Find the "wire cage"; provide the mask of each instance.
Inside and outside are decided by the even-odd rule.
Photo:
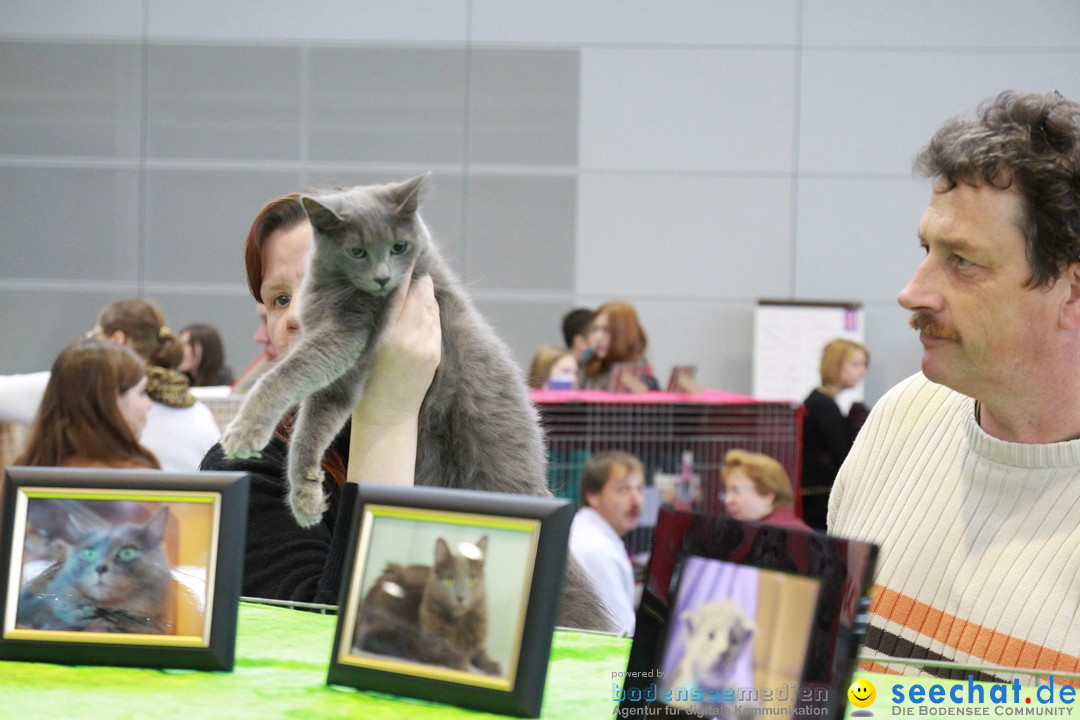
[[[700,490],[694,509],[708,513],[723,513],[720,472],[726,451],[738,448],[766,454],[781,462],[792,481],[798,499],[803,406],[777,402],[611,402],[569,402],[547,403],[537,400],[548,448],[548,483],[554,495],[580,503],[580,481],[586,461],[594,453],[617,449],[636,455],[645,466],[646,485],[659,488],[662,502],[670,502],[670,488],[682,469],[684,453],[689,453]],[[653,526],[642,526],[626,537],[629,550],[635,554],[646,553],[651,545]]]

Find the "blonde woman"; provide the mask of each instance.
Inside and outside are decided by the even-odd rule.
[[[816,529],[825,530],[829,494],[837,473],[853,444],[854,436],[852,425],[842,412],[835,399],[840,391],[854,387],[862,381],[869,364],[870,354],[865,345],[846,339],[837,339],[828,343],[823,350],[820,370],[821,384],[804,400],[803,453],[802,476],[803,514],[807,523]]]
[[[721,475],[724,486],[723,503],[729,515],[740,520],[754,521],[788,528],[808,531],[812,529],[796,515],[793,508],[793,491],[791,482],[782,465],[772,457],[743,450],[731,450],[725,454]]]

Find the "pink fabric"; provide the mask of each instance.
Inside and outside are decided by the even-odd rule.
[[[599,390],[552,391],[545,390],[535,390],[530,393],[533,402],[539,405],[577,403],[616,404],[753,404],[769,402],[756,399],[750,396],[719,390],[708,390],[700,394],[656,392],[638,393],[616,393]]]

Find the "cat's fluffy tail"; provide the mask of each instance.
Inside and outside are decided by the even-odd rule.
[[[557,625],[571,628],[612,632],[617,630],[615,623],[607,608],[602,602],[591,581],[572,553],[568,553],[565,577],[557,621]]]

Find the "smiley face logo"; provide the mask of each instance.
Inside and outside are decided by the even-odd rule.
[[[851,685],[848,691],[848,697],[851,703],[856,707],[861,708],[865,708],[871,705],[874,701],[876,697],[876,690],[873,684],[867,680],[860,678]]]

